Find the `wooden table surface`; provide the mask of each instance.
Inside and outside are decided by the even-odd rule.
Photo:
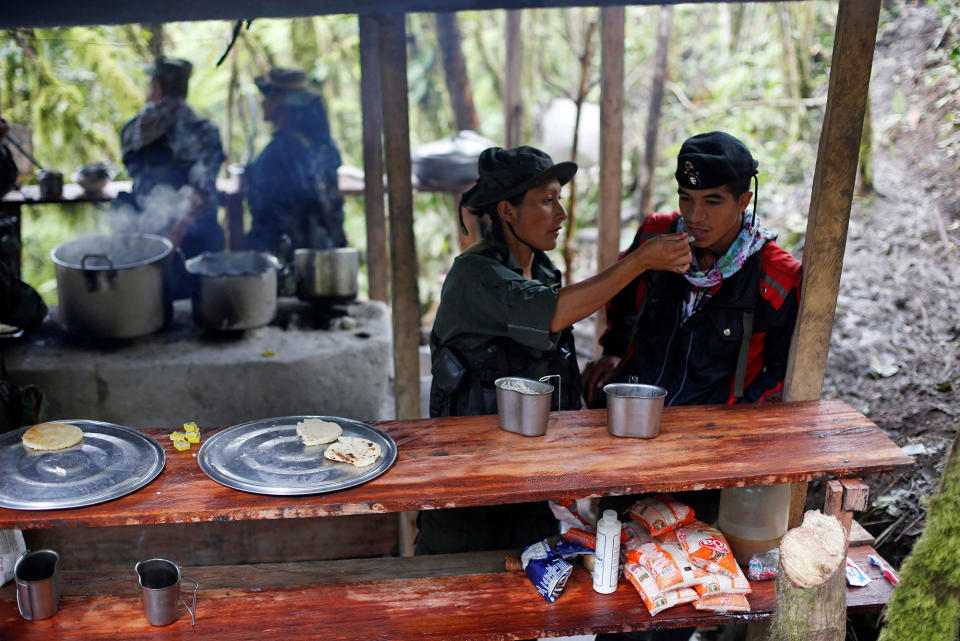
[[[160,441],[167,454],[166,468],[154,481],[132,494],[101,504],[80,508],[44,511],[0,510],[0,529],[129,525],[159,523],[291,518],[386,512],[660,491],[674,491],[806,481],[822,478],[867,476],[913,463],[873,422],[840,400],[824,400],[799,403],[665,408],[659,436],[654,439],[622,439],[607,434],[605,409],[552,413],[545,437],[526,437],[499,430],[496,416],[382,422],[376,425],[394,438],[399,450],[396,463],[383,475],[363,485],[332,493],[307,496],[267,496],[238,491],[218,484],[201,472],[196,459],[197,446],[183,453],[173,449],[165,430],[143,430]],[[201,428],[206,438],[219,430]]]

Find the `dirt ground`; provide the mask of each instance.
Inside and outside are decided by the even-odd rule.
[[[898,565],[925,524],[925,500],[935,489],[948,448],[960,424],[960,315],[957,288],[960,278],[960,117],[960,75],[946,56],[960,37],[958,20],[947,30],[936,7],[906,5],[897,19],[879,34],[870,89],[874,137],[872,194],[854,199],[823,395],[844,399],[871,418],[914,457],[918,465],[902,474],[868,479],[874,506],[859,519],[878,538],[878,550]]]

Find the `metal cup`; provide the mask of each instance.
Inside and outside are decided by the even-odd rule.
[[[658,435],[661,415],[667,390],[661,387],[651,385],[627,383],[607,384],[603,389],[607,396],[608,430],[611,435],[622,437],[653,438]]]
[[[496,388],[499,426],[503,430],[527,436],[541,436],[546,434],[554,387],[544,382],[520,377],[502,377],[493,382]],[[513,386],[523,386],[524,392],[509,388]]]
[[[62,197],[63,187],[63,175],[61,172],[46,170],[41,170],[37,173],[41,200],[56,199]]]
[[[135,566],[141,592],[141,599],[147,620],[154,626],[167,626],[177,619],[177,601],[180,601],[191,615],[191,624],[195,626],[196,598],[199,585],[196,580],[183,576],[179,565],[166,559],[154,558],[138,562]],[[193,596],[193,607],[188,606],[180,594],[180,585],[181,579],[194,583]]]
[[[58,573],[57,569],[59,558],[57,552],[47,549],[32,551],[26,551],[19,556],[15,564],[14,572],[17,591],[17,603],[21,616],[29,620],[40,620],[52,617],[58,611],[59,594]]]

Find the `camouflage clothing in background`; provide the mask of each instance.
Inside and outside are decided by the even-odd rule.
[[[182,187],[189,186],[204,196],[204,206],[197,214],[180,246],[187,257],[206,251],[221,251],[225,244],[225,236],[217,221],[218,199],[215,181],[225,158],[218,129],[213,123],[200,117],[180,99],[165,98],[149,103],[123,127],[121,137],[123,160],[133,181],[132,203],[137,211],[148,216],[157,215],[155,228],[141,230],[164,234],[180,216],[187,205],[178,201],[187,197]]]
[[[341,163],[340,153],[330,136],[311,136],[299,128],[283,127],[276,131],[273,139],[246,171],[245,186],[249,207],[252,217],[252,225],[244,243],[244,248],[265,251],[274,251],[280,244],[281,234],[288,234],[295,248],[329,248],[346,246],[347,242],[343,230],[343,200],[338,188],[337,169]]]
[[[37,292],[14,275],[3,261],[0,261],[0,323],[28,330],[41,324],[47,313],[47,307]],[[21,388],[12,384],[8,379],[2,359],[0,357],[0,433],[38,422],[42,395],[34,385]]]

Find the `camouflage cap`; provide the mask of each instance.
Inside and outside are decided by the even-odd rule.
[[[260,91],[266,96],[283,104],[295,105],[309,103],[317,94],[309,89],[306,71],[298,69],[271,68],[267,76],[255,77],[255,83]]]
[[[163,57],[156,57],[152,65],[147,68],[151,78],[166,83],[178,82],[185,84],[192,73],[193,65],[187,60]]]

